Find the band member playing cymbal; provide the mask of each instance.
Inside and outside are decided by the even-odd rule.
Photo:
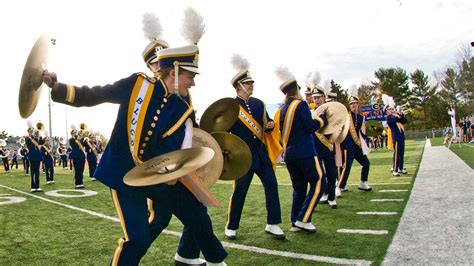
[[[291,214],[292,231],[298,231],[302,230],[314,234],[317,230],[311,221],[313,211],[316,207],[324,191],[326,183],[323,171],[320,164],[314,142],[314,133],[321,128],[327,125],[327,120],[324,114],[313,119],[308,104],[303,101],[299,91],[300,88],[291,72],[285,67],[278,67],[276,73],[283,82],[279,89],[285,94],[285,103],[277,113],[279,116],[279,125],[284,152],[284,158],[293,186],[293,200]]]
[[[227,254],[222,245],[213,232],[211,221],[206,208],[187,187],[184,180],[141,187],[133,187],[126,185],[123,181],[125,174],[137,165],[158,156],[181,149],[185,140],[193,137],[185,134],[192,132],[192,122],[189,117],[194,110],[188,90],[194,85],[194,78],[198,71],[198,42],[204,29],[195,20],[190,24],[201,30],[201,34],[194,30],[192,45],[176,48],[168,48],[157,51],[157,60],[151,63],[160,67],[160,75],[158,79],[149,77],[142,73],[136,73],[109,85],[92,87],[71,85],[57,82],[56,74],[45,71],[43,77],[44,82],[52,89],[52,100],[75,106],[92,106],[107,102],[119,104],[119,110],[112,134],[96,171],[95,177],[111,188],[112,196],[118,214],[121,219],[125,237],[120,239],[112,260],[112,265],[138,265],[140,260],[144,256],[152,242],[148,220],[147,198],[174,214],[185,226],[189,226],[191,233],[208,263],[226,265],[223,261]],[[189,102],[182,98],[189,97]]]
[[[244,176],[239,178],[234,181],[233,192],[229,203],[228,212],[228,219],[225,230],[225,236],[229,239],[235,239],[237,230],[239,226],[245,199],[250,185],[255,173],[260,179],[264,188],[267,213],[265,231],[277,239],[284,240],[285,236],[279,225],[281,222],[281,212],[278,191],[278,185],[274,170],[265,145],[264,133],[274,130],[274,122],[268,115],[265,109],[265,104],[259,99],[252,97],[254,89],[254,82],[248,69],[249,65],[247,60],[239,55],[234,54],[232,60],[234,67],[239,71],[233,78],[231,82],[237,93],[235,100],[239,105],[239,118],[229,131],[244,140],[252,153],[252,164],[250,169]]]
[[[349,99],[349,104],[350,110],[349,115],[350,123],[349,132],[341,145],[343,152],[344,166],[336,188],[336,197],[341,197],[341,191],[348,191],[347,182],[354,159],[362,165],[360,181],[358,187],[359,190],[370,191],[373,189],[368,184],[368,178],[370,167],[370,162],[366,154],[368,152],[365,148],[366,146],[364,136],[365,138],[365,120],[364,116],[360,115],[359,104],[359,99],[356,95],[356,91],[354,86],[354,91]]]

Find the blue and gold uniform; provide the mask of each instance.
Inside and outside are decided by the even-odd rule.
[[[96,146],[94,141],[89,139],[90,140],[84,140],[84,146],[85,148],[87,161],[89,169],[89,177],[93,180],[95,180],[94,175],[97,165],[97,151]]]
[[[41,137],[35,136],[33,133],[25,138],[25,143],[29,151],[28,156],[30,163],[31,186],[31,192],[41,191],[40,187],[39,172],[40,165],[42,158],[40,148],[40,144],[42,141]]]
[[[343,191],[346,189],[347,182],[351,169],[354,159],[358,161],[362,165],[361,174],[361,184],[359,185],[359,189],[369,191],[372,189],[365,184],[368,180],[368,176],[370,167],[370,162],[367,156],[363,153],[361,140],[361,136],[364,137],[361,131],[364,122],[364,118],[362,115],[355,113],[351,111],[349,114],[350,124],[349,132],[346,137],[344,141],[340,144],[343,152],[343,158],[344,164],[341,175],[337,185],[337,188]],[[357,101],[358,104],[358,98]]]
[[[52,96],[53,100],[75,106],[92,106],[106,102],[120,104],[116,121],[109,141],[96,171],[95,177],[111,188],[113,201],[121,221],[125,236],[120,239],[112,261],[112,265],[118,265],[137,264],[150,246],[152,242],[148,220],[147,198],[174,214],[185,226],[189,226],[193,236],[207,261],[212,262],[222,262],[227,255],[222,245],[213,233],[211,221],[207,213],[207,208],[199,202],[183,183],[179,182],[175,185],[161,184],[143,187],[130,187],[123,182],[124,175],[137,164],[163,154],[181,149],[185,134],[185,122],[193,111],[193,107],[176,94],[171,94],[163,81],[148,78],[143,74],[134,74],[110,85],[90,87],[85,86],[79,87],[60,83],[58,91],[53,91]],[[179,52],[188,56],[179,60],[189,60],[192,62],[197,54],[197,48],[192,47],[183,52],[176,47],[164,50],[177,49],[169,52]],[[168,54],[166,61],[160,62],[160,66],[172,66],[178,59]]]
[[[49,146],[43,145],[41,147],[41,153],[43,162],[45,169],[46,180],[47,184],[51,184],[54,183],[54,171],[53,158],[51,150],[50,151]]]
[[[250,97],[246,100],[238,96],[234,100],[239,104],[240,112],[239,119],[232,127],[229,132],[241,138],[248,146],[252,154],[252,161],[251,168],[244,176],[233,181],[233,192],[229,203],[228,214],[228,220],[226,226],[227,229],[234,230],[238,229],[245,200],[248,190],[255,173],[259,177],[263,185],[265,194],[267,214],[267,225],[275,225],[281,223],[281,212],[278,191],[278,185],[272,163],[269,158],[267,150],[263,141],[263,137],[265,125],[265,121],[272,121],[265,110],[265,106],[262,101],[254,97]],[[249,123],[257,126],[260,131],[251,130]]]
[[[318,203],[325,189],[326,183],[315,146],[314,141],[314,132],[327,124],[327,120],[324,115],[313,120],[311,114],[308,104],[291,95],[298,93],[299,87],[294,79],[284,83],[279,89],[286,94],[286,101],[280,110],[279,124],[282,135],[282,140],[284,151],[284,158],[293,186],[293,200],[291,212],[291,221],[294,226],[299,227],[302,222],[302,229],[315,233],[316,229],[312,224],[310,229],[303,225],[307,225],[311,224],[312,214]]]
[[[75,188],[84,188],[83,179],[83,175],[85,163],[85,158],[86,158],[84,146],[80,136],[78,136],[77,132],[74,128],[71,133],[72,137],[69,140],[69,144],[71,148],[71,152],[69,156],[73,163],[74,169],[74,182]]]
[[[399,173],[406,173],[406,170],[404,168],[404,158],[405,142],[404,125],[407,121],[403,114],[391,114],[386,117],[387,123],[392,133],[392,139],[394,150],[392,165],[394,174]]]

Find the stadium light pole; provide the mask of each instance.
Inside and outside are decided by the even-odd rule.
[[[49,130],[51,145],[51,147],[54,151],[55,143],[55,142],[52,130],[52,123],[51,106],[52,106],[51,101],[51,91],[52,90],[48,89],[48,104],[49,122]],[[56,44],[56,39],[52,38],[50,40],[53,46],[54,45]]]

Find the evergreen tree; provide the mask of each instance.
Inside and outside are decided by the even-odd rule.
[[[376,88],[380,88],[381,92],[390,96],[393,97],[397,105],[405,104],[408,100],[410,95],[409,86],[409,78],[405,70],[399,67],[395,68],[387,68],[389,69],[379,68],[374,74],[377,80],[372,82],[372,85]]]
[[[432,123],[433,119],[436,119],[437,113],[431,113],[430,107],[431,101],[434,96],[436,92],[436,87],[429,85],[429,77],[421,70],[417,69],[412,73],[410,75],[410,79],[413,86],[411,90],[412,96],[409,101],[411,108],[420,112],[414,112],[413,117],[413,121],[423,122],[422,125],[424,129],[432,128],[433,127]]]
[[[337,94],[337,101],[345,105],[346,106],[348,106],[348,94],[346,90],[343,90],[341,85],[337,83],[333,80],[332,81],[331,79],[330,84],[331,91]]]

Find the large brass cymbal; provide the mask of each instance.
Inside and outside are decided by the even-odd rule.
[[[224,159],[223,154],[218,142],[213,138],[210,134],[203,130],[198,128],[193,128],[193,138],[192,147],[206,147],[211,148],[214,152],[214,156],[207,164],[200,168],[196,172],[198,176],[199,176],[206,187],[209,188],[215,184],[219,178],[222,172],[224,165]]]
[[[48,52],[50,40],[46,35],[42,35],[35,43],[31,50],[24,67],[20,85],[18,103],[20,114],[23,118],[27,118],[34,112],[41,94],[41,86],[43,82],[43,75],[44,67],[46,66],[48,57]]]
[[[215,132],[225,132],[229,130],[234,124],[237,121],[239,112],[239,104],[232,98],[222,98],[209,106],[204,112],[200,120],[200,128],[210,133]]]
[[[325,134],[331,134],[335,132],[340,131],[346,122],[348,114],[347,108],[342,104],[338,102],[329,102],[320,106],[312,112],[313,119],[322,114],[326,114],[326,117],[328,121],[328,125],[327,125],[319,130],[318,129],[318,133]]]
[[[348,115],[345,123],[341,129],[331,134],[330,139],[333,143],[337,143],[339,144],[343,142],[347,135],[349,130],[350,124],[350,120]]]
[[[235,135],[225,132],[216,132],[211,134],[216,140],[218,142],[223,154],[224,162],[223,170],[221,174],[219,179],[224,180],[234,180],[239,178],[246,174],[250,168],[252,163],[252,154],[248,146],[242,139]]]
[[[145,186],[158,184],[167,182],[181,177],[201,167],[210,161],[214,155],[214,151],[210,148],[204,147],[199,147],[195,148],[185,149],[175,151],[158,156],[146,161],[143,163],[131,169],[124,177],[124,183],[131,186]]]

